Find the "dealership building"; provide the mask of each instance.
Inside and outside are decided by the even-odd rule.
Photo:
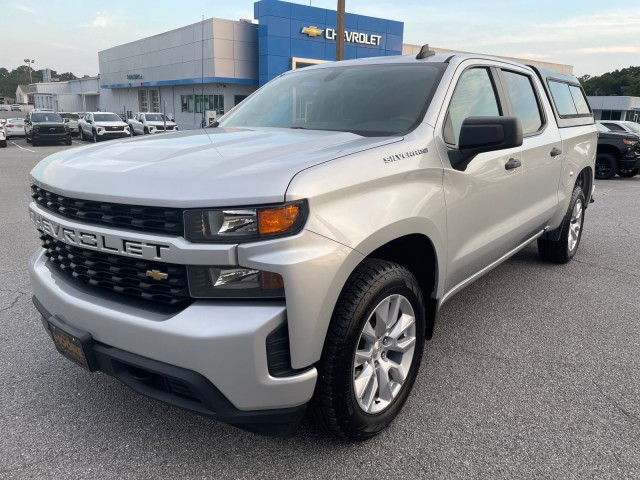
[[[138,111],[164,112],[174,117],[182,128],[195,128],[225,113],[262,85],[287,70],[335,60],[337,11],[274,0],[259,0],[254,5],[254,19],[239,21],[214,18],[115,47],[99,52],[99,87],[92,86],[87,92],[77,92],[78,84],[71,85],[63,92],[62,82],[54,88],[41,86],[39,90],[56,90],[52,92],[37,92],[51,105],[57,105],[59,110],[74,111],[68,106],[93,105],[103,111],[111,111],[129,116]],[[420,46],[403,44],[404,22],[346,13],[344,58],[348,59],[418,53]],[[566,73],[572,73],[572,66],[516,59],[522,62],[533,63]],[[434,48],[438,54],[454,51]],[[85,96],[73,98],[73,93]]]

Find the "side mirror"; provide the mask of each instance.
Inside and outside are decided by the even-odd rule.
[[[477,154],[522,146],[523,136],[521,122],[515,117],[468,117],[463,122],[459,135],[458,150],[453,149],[449,151],[449,157],[452,167],[463,172]]]

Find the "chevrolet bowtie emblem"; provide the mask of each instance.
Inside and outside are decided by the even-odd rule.
[[[314,26],[308,26],[310,27],[306,27],[302,28],[301,33],[307,35],[311,37],[316,37],[322,35],[322,34],[324,30],[318,28]]]
[[[146,276],[158,281],[162,280],[166,280],[168,278],[168,274],[166,273],[161,272],[157,270],[149,270],[146,272]]]

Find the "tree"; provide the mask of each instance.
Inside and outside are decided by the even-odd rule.
[[[602,75],[592,77],[586,74],[579,79],[588,96],[640,96],[640,67],[629,67],[624,69],[606,73]]]

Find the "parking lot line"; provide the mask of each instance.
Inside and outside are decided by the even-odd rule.
[[[21,149],[24,150],[34,153],[35,153],[35,151],[22,147],[14,142],[11,142],[12,144]]]

